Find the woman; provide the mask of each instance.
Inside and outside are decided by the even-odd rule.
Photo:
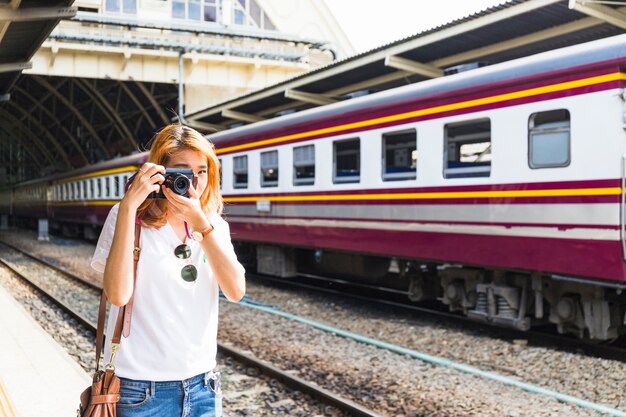
[[[121,380],[120,400],[117,404],[118,417],[169,416],[199,417],[221,415],[221,393],[218,374],[212,371],[215,366],[218,307],[218,286],[230,301],[239,301],[245,293],[245,270],[237,260],[230,238],[229,226],[220,216],[223,204],[219,188],[219,164],[212,145],[194,129],[173,123],[159,131],[153,140],[148,160],[138,171],[122,200],[112,208],[103,227],[92,261],[92,267],[103,273],[104,289],[109,300],[115,306],[126,305],[134,293],[130,336],[122,340],[115,359],[116,374]],[[189,187],[189,198],[178,195],[163,184],[165,168],[192,168],[196,181]],[[133,275],[133,256],[135,221],[141,221],[140,252],[135,285]],[[111,341],[118,309],[114,307],[109,315],[107,327],[107,341]],[[148,199],[149,193],[162,191],[166,199]],[[105,344],[105,364],[110,356],[110,345]]]

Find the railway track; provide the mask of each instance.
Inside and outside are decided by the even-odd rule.
[[[262,361],[231,346],[218,342],[218,351],[223,354],[247,366],[256,368],[269,377],[278,380],[290,388],[307,394],[321,403],[336,408],[349,415],[361,417],[379,417],[379,414],[348,399],[342,397],[332,392],[282,370],[266,362]],[[93,320],[87,317],[83,309],[77,308],[51,291],[47,286],[28,277],[12,262],[7,261],[4,257],[0,257],[0,263],[10,270],[23,281],[48,298],[63,311],[67,313],[95,335],[96,325]],[[94,299],[94,311],[97,316],[97,305],[99,301],[101,288],[94,284],[42,258],[24,251],[16,246],[0,241],[0,246],[4,246],[37,263],[53,270],[79,286],[87,287],[92,292]]]
[[[275,284],[292,287],[304,288],[348,298],[362,302],[374,303],[381,306],[396,308],[406,312],[416,313],[421,317],[426,317],[461,326],[465,328],[471,327],[486,332],[493,337],[510,341],[519,340],[527,340],[530,345],[562,350],[595,357],[620,361],[626,363],[626,337],[623,336],[612,344],[596,343],[578,339],[571,336],[551,333],[552,329],[528,331],[521,331],[509,328],[495,327],[491,324],[474,321],[466,317],[423,304],[416,305],[402,299],[407,293],[399,290],[352,282],[344,280],[304,274],[294,278],[283,279],[270,276],[248,273],[248,277]]]
[[[420,312],[420,317],[426,315],[437,318],[437,320],[448,322],[452,321],[458,324],[462,324],[465,327],[469,326],[466,318],[445,312],[435,311],[420,306],[408,305],[392,299],[395,297],[403,298],[405,295],[402,291],[386,289],[385,293],[388,294],[383,298],[388,298],[386,299],[376,298],[372,296],[369,297],[362,294],[350,296],[357,299],[362,304],[366,304],[362,302],[367,300],[368,306],[375,302],[381,305],[387,306],[391,308],[402,308],[400,315],[406,317],[406,311],[408,309]],[[300,277],[299,281],[306,278],[313,282],[304,283],[302,282],[297,282],[297,286],[320,290],[320,285],[333,288],[325,288],[324,293],[331,292],[338,294],[340,298],[345,298],[346,294],[342,290],[341,286],[351,286],[352,283],[345,281],[337,280],[329,281],[321,277],[311,275],[306,277]],[[494,329],[487,325],[473,322],[469,322],[472,326],[476,325],[486,330],[494,335],[493,339],[520,339],[529,340],[528,334],[525,332],[519,332],[513,331],[509,336],[503,336],[503,332],[508,332],[510,329],[499,330],[494,334]],[[283,280],[276,279],[259,276],[254,276],[254,278],[263,278],[267,281],[272,281],[273,284],[286,285],[284,284],[292,285],[296,284],[293,280],[286,282]],[[262,372],[282,381],[286,381],[279,374],[272,374],[273,368],[272,370],[271,366],[261,370]],[[376,287],[359,284],[360,292],[374,291],[378,293],[380,289]],[[245,354],[238,356],[234,352],[232,355],[226,350],[221,350],[227,355],[231,356],[238,361],[247,359]],[[285,384],[298,390],[309,393],[306,390],[297,385],[292,385],[297,383],[291,382],[289,383],[285,382]],[[562,401],[569,402],[579,402],[580,399],[575,397],[569,397],[565,395],[566,398]],[[280,360],[280,355],[278,358],[269,356],[271,357],[265,357],[266,360],[277,363],[282,363]],[[539,345],[554,347],[555,344],[551,342],[547,343],[545,341],[537,341],[538,346]],[[497,365],[485,363],[481,365],[494,370],[500,369]],[[347,413],[354,415],[369,415],[367,414],[363,414],[358,411],[348,411]],[[333,334],[340,334],[339,329],[331,329],[329,330],[325,330]],[[354,338],[356,341],[361,336],[358,334],[347,335],[348,338]],[[571,344],[572,339],[567,339],[567,343],[571,345],[566,347],[568,350],[572,350]],[[507,367],[501,369],[506,373],[511,373],[512,368],[505,368]],[[621,349],[619,352],[606,356],[623,355]],[[260,367],[254,362],[248,362],[249,366]],[[602,409],[602,404],[592,404],[593,407],[598,407]],[[295,316],[290,318],[296,321],[301,318],[301,314],[300,317]],[[624,362],[624,356],[620,356],[617,358]],[[590,348],[598,349],[598,347],[593,344]],[[392,315],[399,317],[399,315],[394,311]],[[281,315],[281,311],[279,310],[275,312],[279,315]],[[402,344],[395,346],[391,346],[396,348],[402,346]],[[291,375],[287,374],[287,378],[292,379]],[[606,351],[605,347],[600,347],[601,350]],[[588,349],[586,353],[589,354],[593,354]],[[261,308],[265,310],[269,305],[265,304],[266,307]],[[614,415],[622,415],[619,411]],[[557,392],[553,392],[553,394],[562,395]],[[232,342],[236,343],[237,339],[233,339]],[[578,349],[577,353],[581,353],[577,347],[575,350]],[[259,295],[259,299],[263,299],[263,297]],[[245,343],[240,346],[248,346]],[[411,352],[405,354],[411,356]],[[603,356],[596,354],[599,352],[595,352],[596,356]],[[461,368],[467,368],[464,364]],[[253,277],[250,273],[248,277]],[[545,340],[545,335],[541,335]],[[445,358],[443,362],[448,362]],[[341,336],[346,338],[345,334]],[[324,299],[323,295],[320,299]],[[243,305],[247,303],[239,303]],[[235,308],[236,304],[231,308]],[[486,335],[487,337],[491,337],[490,335]],[[316,397],[315,395],[311,395],[312,397]],[[306,378],[309,379],[316,379],[314,378]],[[417,351],[413,351],[414,354]],[[420,359],[418,356],[416,359]],[[228,346],[223,347],[228,348]],[[417,353],[421,355],[418,351]]]

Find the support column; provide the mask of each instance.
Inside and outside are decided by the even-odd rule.
[[[41,241],[48,241],[50,240],[48,232],[49,231],[48,224],[48,219],[39,219],[38,222],[38,240]]]

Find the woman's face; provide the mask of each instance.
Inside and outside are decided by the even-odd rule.
[[[186,150],[178,151],[170,156],[169,161],[165,164],[166,168],[188,168],[192,169],[197,180],[197,184],[194,186],[199,197],[201,196],[207,185],[208,179],[208,162],[206,157],[201,152],[188,149]]]

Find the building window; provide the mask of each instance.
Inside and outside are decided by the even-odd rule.
[[[114,13],[137,14],[137,0],[105,0],[105,11]]]
[[[217,22],[219,6],[219,0],[172,0],[172,17],[178,19],[184,19],[198,21],[202,21]]]
[[[278,186],[278,151],[270,151],[261,153],[261,187],[273,187]]]
[[[315,174],[315,152],[314,145],[306,145],[308,146],[294,147],[293,150],[293,163],[294,177],[293,179],[294,185],[310,185],[314,184]]]
[[[383,148],[383,166],[382,177],[384,181],[416,179],[417,149],[417,139],[415,130],[399,132],[392,132],[383,135],[383,140],[382,144]]]
[[[568,110],[562,109],[531,114],[529,121],[529,166],[534,169],[539,168],[562,167],[570,165],[570,114]]]
[[[360,182],[360,139],[356,139],[352,139],[334,142],[333,147],[334,147],[333,164],[334,169],[333,176],[333,183],[343,183]]]
[[[234,157],[233,160],[233,167],[234,179],[233,188],[248,188],[248,158],[245,154],[244,156]]]
[[[444,178],[486,177],[490,176],[491,166],[491,131],[489,118],[445,125],[444,170]]]

